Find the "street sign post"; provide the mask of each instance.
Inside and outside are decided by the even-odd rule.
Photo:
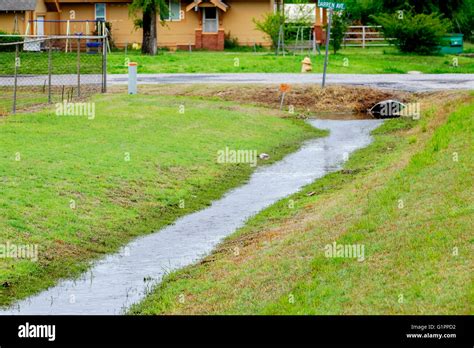
[[[340,11],[345,9],[345,3],[339,3],[327,1],[318,0],[318,8],[325,8],[329,9],[329,13],[327,30],[326,43],[326,53],[324,63],[324,67],[322,83],[322,88],[325,88],[327,69],[329,52],[329,48],[330,36],[331,32],[332,18],[334,10]]]
[[[327,70],[329,51],[329,45],[331,30],[332,21],[333,9],[329,9],[329,13],[328,24],[326,40],[325,56],[324,67],[322,83],[322,88],[326,87],[325,86]]]

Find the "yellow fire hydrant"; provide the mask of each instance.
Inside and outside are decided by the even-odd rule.
[[[312,63],[310,57],[305,57],[303,61],[301,62],[302,64],[302,68],[301,72],[304,73],[313,71],[312,70]]]

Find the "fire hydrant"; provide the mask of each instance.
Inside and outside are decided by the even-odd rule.
[[[301,62],[302,64],[302,68],[301,72],[303,73],[307,72],[311,72],[312,70],[312,63],[310,58],[308,57],[307,57]]]

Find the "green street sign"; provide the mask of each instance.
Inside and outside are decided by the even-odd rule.
[[[343,10],[346,8],[345,3],[339,3],[335,2],[318,0],[318,6],[319,8],[323,8],[332,9],[338,11]]]

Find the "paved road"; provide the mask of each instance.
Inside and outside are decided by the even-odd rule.
[[[327,78],[327,84],[357,85],[368,86],[380,88],[410,91],[430,91],[459,89],[474,90],[474,74],[372,74],[329,74]],[[282,83],[297,84],[321,84],[322,74],[304,74],[246,73],[240,74],[139,74],[139,84],[197,84],[201,83],[216,84],[278,84]],[[26,86],[43,86],[47,80],[47,75],[23,75],[18,78],[19,85]],[[53,85],[59,85],[74,86],[77,82],[77,77],[73,75],[54,75],[52,79]],[[108,75],[108,85],[127,85],[127,75],[117,75]],[[82,83],[100,84],[101,75],[81,75]],[[0,76],[0,86],[12,86],[14,81],[12,76]]]
[[[412,91],[430,91],[459,89],[474,90],[474,74],[371,74],[329,74],[327,77],[327,84],[361,85],[389,89]],[[217,84],[277,84],[284,83],[295,84],[299,83],[306,84],[321,84],[322,74],[307,74],[245,73],[240,74],[139,74],[139,84],[196,84],[200,83]],[[127,84],[127,75],[109,75],[108,80],[110,85],[122,85]]]

